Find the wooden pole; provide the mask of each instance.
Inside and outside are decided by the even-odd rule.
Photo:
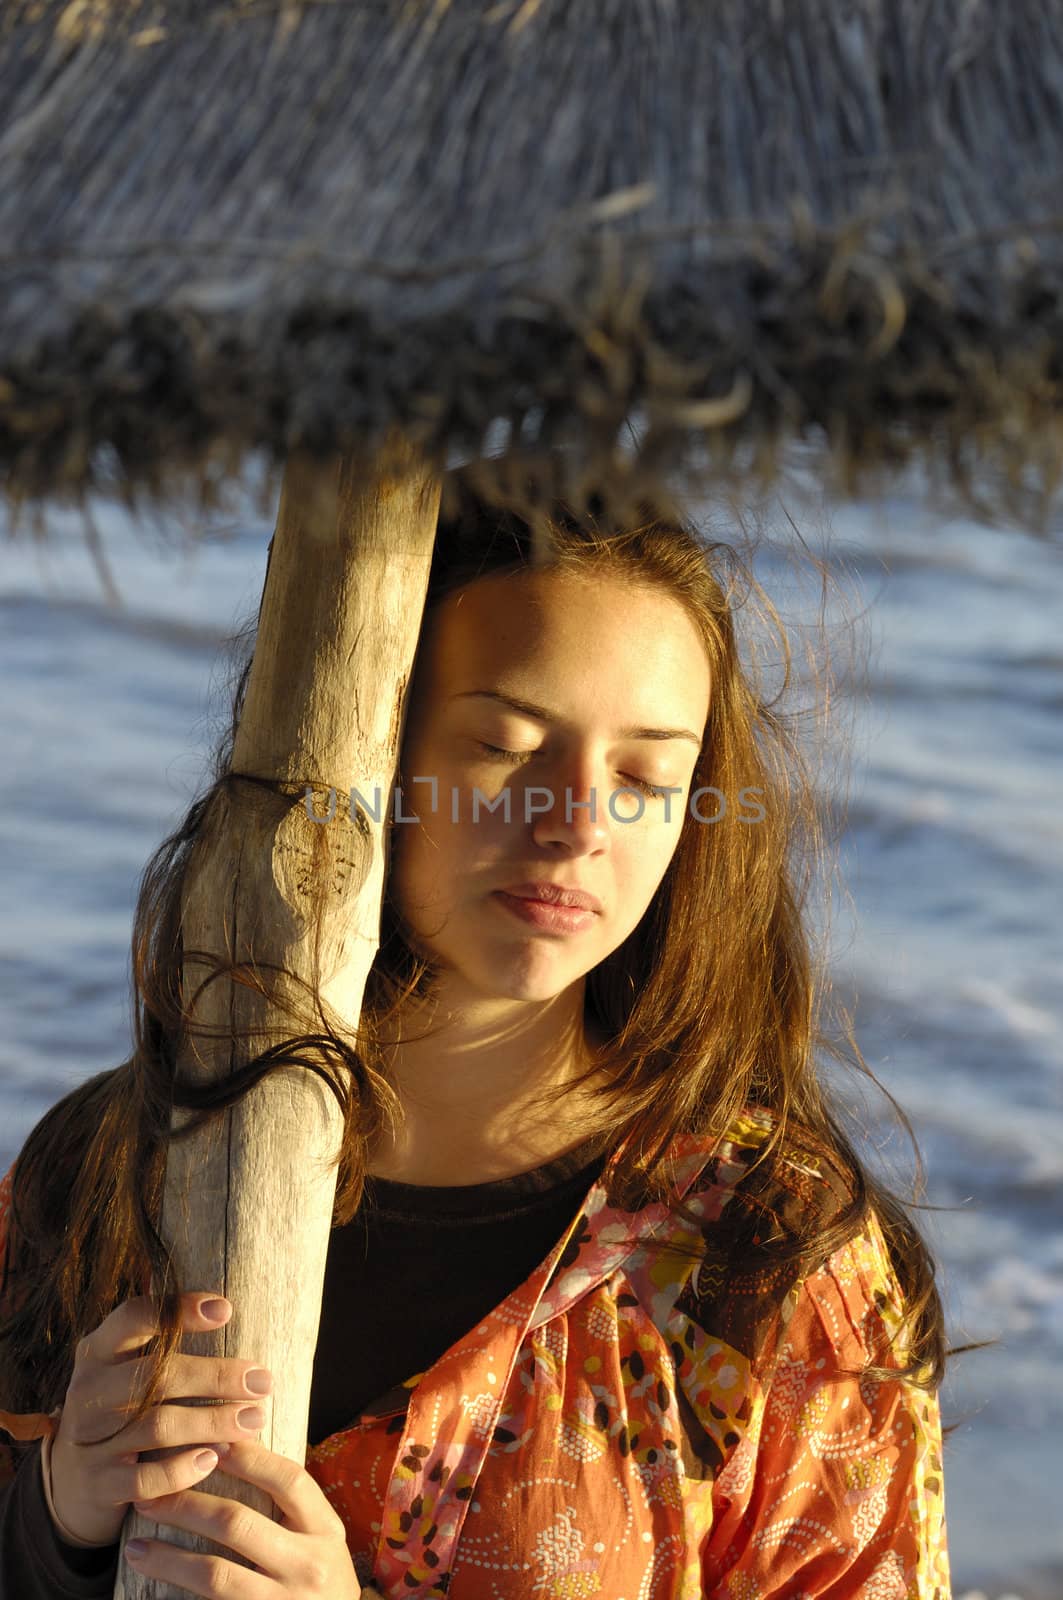
[[[208,972],[187,955],[197,949],[244,961],[279,962],[309,981],[313,946],[309,908],[324,896],[321,994],[345,1022],[357,1023],[367,976],[378,947],[385,869],[384,829],[392,798],[408,685],[418,644],[441,495],[441,482],[400,438],[392,438],[369,471],[344,457],[324,465],[296,456],[287,465],[263,594],[255,653],[232,763],[234,771],[292,784],[295,795],[236,780],[208,819],[189,866],[183,910],[185,1004]],[[259,1360],[275,1374],[261,1442],[302,1464],[305,1460],[310,1392],[337,1175],[326,1164],[338,1153],[342,1118],[332,1093],[306,1068],[277,1071],[208,1129],[169,1145],[160,1232],[173,1250],[183,1287],[221,1290],[234,1304],[230,1322],[218,1332],[184,1336],[183,1351]],[[209,983],[195,1004],[195,1018],[224,1030],[218,1042],[199,1040],[179,1060],[180,1075],[205,1080],[231,1071],[229,1030],[249,1026],[264,1030],[257,1048],[293,1035],[293,1026],[256,991],[227,979]],[[187,1549],[238,1557],[206,1540],[156,1523],[131,1510],[122,1537],[162,1537]],[[120,1560],[115,1600],[179,1599],[186,1591],[147,1579]],[[201,1486],[279,1518],[268,1494],[218,1469]],[[325,817],[330,786],[336,789],[336,814],[328,824],[310,819],[303,789],[314,783],[314,811]],[[346,796],[356,787],[380,821],[360,809],[352,822]],[[319,1031],[304,995],[307,1031]],[[190,1115],[177,1110],[173,1130]]]

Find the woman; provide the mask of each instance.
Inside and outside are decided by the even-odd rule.
[[[205,1289],[167,1295],[156,1324],[146,1286],[168,1280],[158,1218],[179,1014],[179,889],[191,846],[228,774],[233,730],[217,759],[215,783],[148,866],[133,931],[137,1045],[129,1061],[72,1092],[35,1128],[0,1192],[13,1197],[0,1354],[13,1469],[0,1527],[1,1592],[44,1595],[24,1548],[35,1530],[63,1594],[109,1595],[124,1513],[136,1501],[159,1526],[138,1568],[194,1594],[265,1600],[368,1594],[473,1600],[599,1595],[605,1600],[948,1595],[937,1401],[946,1348],[931,1259],[902,1205],[866,1173],[827,1104],[816,1050],[840,1052],[815,1022],[827,983],[814,967],[800,909],[819,841],[813,790],[786,717],[763,699],[740,660],[729,592],[737,558],[678,523],[654,519],[620,533],[555,507],[550,560],[537,566],[528,525],[448,485],[402,745],[401,798],[393,825],[381,947],[368,982],[356,1053],[334,1033],[297,1042],[282,1060],[342,1060],[352,1072],[343,1143],[314,1374],[307,1461],[297,1468],[250,1439],[235,1417],[251,1362],[175,1364],[181,1331],[201,1331]],[[203,1444],[276,1499],[279,1523],[196,1490]],[[279,1062],[274,1052],[219,1088],[175,1099],[216,1114]],[[173,1527],[208,1535],[220,1553],[193,1557],[166,1537]],[[190,1393],[229,1402],[205,1413],[165,1401]]]

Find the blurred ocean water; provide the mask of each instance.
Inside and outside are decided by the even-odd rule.
[[[834,979],[855,1004],[858,1041],[870,1066],[910,1114],[927,1163],[931,1211],[922,1220],[940,1259],[954,1343],[995,1338],[995,1348],[955,1359],[944,1393],[946,1420],[960,1423],[946,1444],[947,1507],[955,1588],[1063,1598],[1063,1527],[1056,1503],[1063,1474],[1063,622],[1063,550],[1022,533],[933,520],[916,498],[897,493],[880,506],[835,508],[824,531],[796,519],[835,577],[845,604],[828,608],[828,630],[840,669],[835,691],[851,780],[839,865],[849,901],[835,909],[830,935]],[[0,734],[6,759],[0,768],[0,1001],[0,1170],[5,1170],[44,1111],[81,1079],[125,1058],[130,1042],[128,947],[137,882],[149,853],[183,813],[204,778],[206,755],[227,711],[221,643],[257,608],[272,521],[247,509],[209,531],[192,557],[134,531],[125,512],[96,508],[123,608],[108,607],[74,512],[50,512],[48,545],[0,542]],[[758,558],[758,575],[787,622],[815,634],[818,586],[794,575],[793,558],[769,543]],[[876,1095],[866,1095],[871,1144],[884,1166],[907,1161]]]

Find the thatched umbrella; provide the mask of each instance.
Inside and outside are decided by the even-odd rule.
[[[1059,477],[1063,325],[1058,189],[1063,151],[1063,5],[1048,0],[405,0],[9,0],[0,10],[0,480],[9,494],[78,495],[96,481],[157,493],[191,472],[205,492],[255,447],[281,467],[295,448],[323,455],[374,445],[394,423],[433,461],[450,445],[475,454],[492,419],[508,419],[515,446],[538,447],[537,479],[619,502],[632,478],[652,482],[678,453],[699,445],[713,483],[773,470],[778,447],[795,438],[826,441],[838,486],[854,490],[913,454],[940,472],[984,509],[1033,521]],[[646,415],[642,470],[623,474],[612,450],[633,407]]]
[[[557,497],[609,519],[710,485],[742,491],[771,480],[793,445],[812,451],[834,491],[871,489],[914,457],[981,514],[1046,525],[1062,454],[1059,176],[1063,3],[1043,0],[448,0],[8,0],[0,14],[0,481],[13,507],[106,491],[167,505],[190,490],[208,508],[254,452],[285,474],[234,781],[205,827],[187,886],[183,947],[309,975],[311,930],[320,913],[326,998],[353,1020],[378,943],[386,822],[347,798],[393,780],[448,451],[475,458],[501,422],[507,447],[469,469],[478,491],[531,517]],[[209,1132],[171,1145],[162,1223],[184,1283],[224,1288],[236,1307],[226,1331],[187,1345],[265,1360],[278,1377],[266,1442],[301,1460],[333,1193],[338,1110],[315,1076],[275,1074]],[[286,1036],[272,1005],[243,985],[213,984],[194,1000],[196,1019]],[[226,1042],[178,1063],[188,1080],[231,1070]],[[334,786],[342,797],[335,824],[321,828],[303,808]],[[259,1492],[218,1472],[226,1493],[268,1511]],[[188,1003],[207,969],[187,956]],[[121,1592],[142,1594],[144,1581],[122,1573]]]

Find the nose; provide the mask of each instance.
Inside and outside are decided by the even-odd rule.
[[[562,846],[575,856],[594,852],[608,847],[609,833],[608,790],[604,790],[586,770],[565,773],[558,770],[544,780],[543,785],[532,793],[526,803],[529,810],[534,807],[537,814],[531,819],[532,835],[537,844]]]

